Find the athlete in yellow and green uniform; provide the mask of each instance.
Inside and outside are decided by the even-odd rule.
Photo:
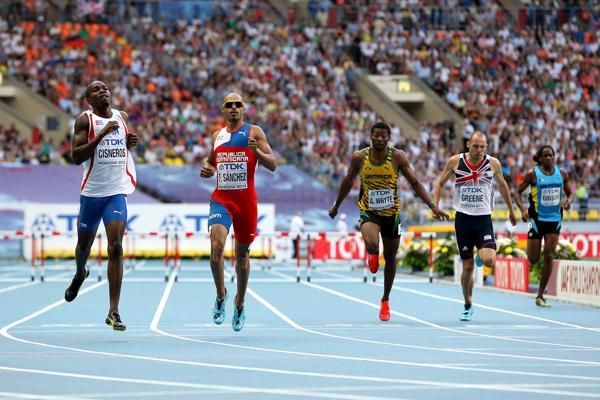
[[[435,206],[426,190],[418,180],[406,156],[403,151],[388,146],[391,135],[390,127],[386,123],[378,122],[370,129],[371,147],[354,152],[347,174],[343,180],[336,200],[329,212],[331,219],[335,218],[339,207],[352,188],[355,178],[360,174],[361,184],[358,206],[360,211],[360,228],[368,256],[368,264],[372,273],[376,273],[379,266],[379,237],[381,233],[383,245],[383,253],[385,262],[384,277],[384,289],[379,316],[382,321],[390,320],[389,297],[396,273],[396,255],[398,250],[400,237],[400,207],[397,191],[397,182],[400,171],[411,185],[414,191],[431,209],[435,219],[447,220],[449,216]]]

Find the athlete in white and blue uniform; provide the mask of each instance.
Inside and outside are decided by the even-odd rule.
[[[74,278],[65,292],[65,300],[69,302],[75,299],[84,280],[89,274],[85,267],[100,221],[104,221],[108,242],[108,272],[110,303],[108,315],[105,322],[116,330],[125,330],[126,326],[122,323],[118,308],[121,288],[123,256],[122,240],[127,221],[127,208],[126,197],[134,191],[136,186],[136,174],[134,164],[129,149],[137,145],[137,136],[129,131],[127,124],[128,117],[126,113],[110,108],[110,93],[106,85],[100,81],[94,81],[86,88],[86,97],[93,110],[81,114],[76,120],[72,142],[72,156],[75,163],[84,165],[84,172],[81,187],[80,206],[77,226],[78,238],[75,254],[77,268]]]
[[[461,283],[464,300],[464,310],[459,317],[461,321],[470,321],[473,313],[472,302],[474,264],[494,267],[496,259],[496,247],[491,216],[494,201],[493,180],[497,183],[498,189],[508,208],[510,222],[514,226],[517,221],[513,209],[510,190],[503,176],[500,160],[486,154],[487,140],[484,134],[478,131],[473,133],[467,143],[468,152],[450,157],[447,161],[445,168],[434,187],[434,203],[438,206],[443,185],[451,176],[455,176],[454,199],[453,205],[456,211],[455,227],[457,244],[463,267],[461,278]],[[475,247],[479,250],[474,261],[473,252]]]
[[[554,254],[557,245],[562,223],[562,209],[569,210],[572,199],[572,194],[569,183],[569,177],[566,171],[562,170],[554,164],[554,149],[550,146],[546,145],[541,147],[534,156],[534,160],[538,165],[528,172],[514,193],[515,201],[521,211],[523,221],[529,221],[529,227],[527,253],[530,264],[534,264],[539,260],[541,251],[541,241],[544,240],[544,257],[541,277],[535,304],[541,307],[551,307],[543,296],[551,273]],[[525,208],[521,200],[521,193],[531,186],[531,191],[529,195],[529,209]]]

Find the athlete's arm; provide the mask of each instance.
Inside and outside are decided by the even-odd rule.
[[[250,134],[248,140],[248,146],[255,154],[259,162],[271,171],[275,171],[277,167],[277,161],[268,142],[265,134],[263,130],[259,126],[253,125],[251,128]]]
[[[565,199],[563,204],[563,208],[566,210],[570,210],[570,205],[573,201],[573,193],[571,189],[571,184],[569,175],[565,170],[561,169],[560,170],[563,180],[563,190],[565,194]]]
[[[128,119],[128,115],[125,111],[120,111],[121,117],[126,125],[127,131],[126,143],[127,149],[130,149],[136,147],[138,143],[138,138],[137,134],[134,133],[131,128]]]
[[[521,197],[521,193],[528,187],[535,184],[535,175],[532,169],[526,173],[526,174],[522,182],[518,186],[513,193],[513,195],[516,204],[520,210],[522,219],[526,223],[529,219],[528,212],[527,208],[523,205]]]
[[[72,140],[72,148],[71,153],[73,161],[78,165],[89,159],[93,154],[96,148],[106,135],[119,128],[118,122],[114,120],[109,121],[106,125],[95,137],[92,141],[88,141],[89,122],[89,118],[87,114],[83,113],[75,120],[74,132]]]
[[[343,201],[346,197],[352,188],[354,181],[358,174],[363,160],[365,156],[365,151],[363,150],[361,151],[356,151],[353,153],[351,161],[346,175],[342,180],[337,198],[333,205],[329,210],[328,215],[333,219],[337,214],[339,208]]]
[[[516,225],[517,221],[513,208],[512,200],[509,186],[505,180],[502,172],[501,165],[500,161],[495,158],[491,157],[491,162],[492,168],[494,172],[494,178],[498,184],[498,186],[500,193],[508,207],[509,211],[509,218],[512,225]]]
[[[446,220],[450,219],[448,215],[436,206],[423,186],[417,178],[404,152],[394,148],[393,156],[394,162],[398,167],[402,174],[410,184],[413,190],[432,211],[434,219]]]
[[[202,167],[201,166],[200,176],[204,178],[209,178],[213,176],[216,171],[216,164],[214,148],[215,141],[218,134],[218,130],[212,133],[211,147],[210,152]]]
[[[434,183],[433,197],[433,201],[436,206],[439,206],[441,191],[443,186],[451,176],[454,172],[458,164],[459,156],[456,155],[449,158],[446,163],[445,167],[442,173]]]

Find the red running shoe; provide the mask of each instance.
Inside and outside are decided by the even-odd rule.
[[[379,256],[375,254],[368,254],[368,256],[367,261],[370,272],[374,274],[378,272],[379,266]]]
[[[386,301],[382,300],[379,315],[379,319],[382,321],[389,321],[390,319],[390,314],[389,301]]]

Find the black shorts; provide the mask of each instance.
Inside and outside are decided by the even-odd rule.
[[[360,211],[359,225],[361,226],[366,222],[371,222],[376,224],[380,227],[380,231],[382,238],[394,239],[400,237],[401,226],[400,215],[399,213],[395,215],[389,216],[381,216],[369,211]]]
[[[561,228],[561,221],[540,221],[535,218],[529,218],[529,226],[528,239],[541,239],[547,234],[554,234],[559,235]]]
[[[474,246],[479,249],[484,248],[496,249],[496,244],[493,229],[491,215],[468,215],[460,212],[456,212],[455,223],[456,239],[460,256],[462,260],[473,259]]]

